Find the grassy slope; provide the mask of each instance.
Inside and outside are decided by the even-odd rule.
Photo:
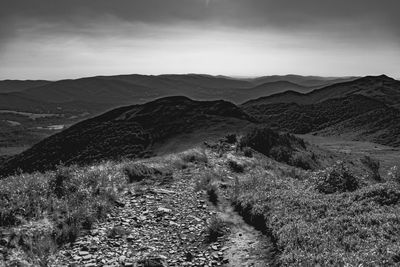
[[[305,105],[300,105],[293,103],[263,104],[247,105],[243,106],[245,111],[269,126],[281,130],[301,134],[316,132],[326,135],[339,135],[346,136],[355,140],[361,140],[370,141],[386,145],[398,146],[400,143],[399,137],[400,111],[394,108],[389,107],[381,102],[365,96],[359,95],[352,95],[345,98],[341,98],[331,99],[320,103]]]
[[[160,99],[141,105],[136,105],[118,108],[91,119],[83,121],[70,127],[65,130],[46,139],[24,152],[11,158],[0,167],[3,173],[13,174],[18,168],[30,172],[37,170],[41,171],[53,168],[61,162],[67,165],[77,163],[82,164],[92,163],[99,160],[141,157],[154,155],[153,145],[157,143],[158,145],[180,134],[187,134],[195,138],[197,133],[202,133],[205,137],[211,128],[215,129],[211,132],[214,136],[219,130],[219,136],[223,136],[227,131],[240,129],[252,124],[252,118],[230,102],[222,101],[194,101],[184,97],[169,97]]]
[[[246,215],[263,220],[264,227],[274,237],[279,254],[278,259],[282,266],[309,266],[317,264],[324,266],[339,266],[343,265],[358,266],[362,264],[368,266],[394,265],[400,261],[400,251],[397,245],[400,238],[400,219],[398,215],[400,211],[400,185],[387,176],[384,182],[378,183],[356,176],[359,183],[359,188],[353,192],[341,191],[330,194],[320,193],[317,186],[323,184],[327,176],[332,175],[332,167],[322,171],[303,173],[296,173],[289,167],[285,167],[260,155],[256,155],[251,167],[246,168],[245,172],[236,174],[236,182],[231,192],[232,200],[236,205],[239,211]],[[243,162],[243,155],[232,153],[228,158]]]
[[[226,144],[207,151],[208,158],[201,161],[207,162],[203,174],[209,182],[222,185],[215,190],[225,190],[239,211],[254,218],[262,218],[262,227],[274,238],[278,252],[277,259],[283,266],[307,266],[316,264],[333,266],[349,264],[350,266],[367,265],[394,265],[400,261],[400,250],[397,244],[400,239],[400,185],[393,180],[394,175],[384,177],[384,181],[380,183],[366,179],[359,174],[355,176],[359,183],[359,188],[354,191],[340,191],[330,194],[321,193],[318,189],[332,172],[332,167],[322,171],[305,171],[276,161],[254,151],[252,157],[244,157],[243,152],[235,150],[235,145]],[[71,167],[67,169],[67,186],[55,186],[59,175],[65,173],[62,169],[57,172],[37,173],[29,175],[25,174],[0,181],[0,190],[2,198],[0,206],[0,220],[3,226],[24,225],[27,220],[42,225],[45,218],[56,226],[55,232],[61,242],[68,240],[64,233],[79,233],[79,229],[102,217],[96,211],[108,209],[114,202],[119,190],[123,190],[126,180],[121,170],[130,162],[101,164],[91,167]],[[200,156],[185,153],[178,157],[165,157],[162,163],[165,168],[173,169],[185,167],[190,171],[191,167],[184,163]],[[340,155],[329,156],[321,150],[316,154],[316,160],[321,159],[320,166],[327,166],[336,160]],[[59,189],[65,190],[74,189],[72,194],[58,196]],[[92,212],[82,213],[81,207]],[[72,214],[70,218],[64,214]]]

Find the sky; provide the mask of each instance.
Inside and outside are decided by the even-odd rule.
[[[332,76],[374,75],[385,74],[400,79],[400,1],[396,0],[141,0],[0,0],[0,79],[47,79],[52,80],[100,75],[126,74],[199,73],[236,76],[258,76],[278,74],[290,74]]]

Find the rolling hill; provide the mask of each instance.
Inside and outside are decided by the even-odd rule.
[[[24,152],[7,160],[0,169],[3,176],[12,173],[19,169],[29,172],[54,168],[59,163],[69,164],[76,163],[82,164],[107,159],[113,159],[142,157],[156,153],[153,148],[165,141],[171,142],[174,137],[180,143],[190,142],[191,140],[204,141],[203,139],[198,140],[198,136],[206,137],[208,134],[220,137],[225,135],[231,131],[241,131],[254,123],[253,119],[232,103],[220,100],[204,102],[191,100],[185,97],[166,97],[141,105],[134,105],[118,108],[91,119],[80,122],[63,131],[45,139]],[[181,135],[185,135],[186,140],[181,139]]]
[[[5,87],[4,92],[0,90],[0,109],[10,109],[15,110],[53,112],[62,110],[66,112],[73,112],[77,110],[95,114],[115,107],[132,104],[141,104],[162,97],[177,95],[183,95],[198,100],[213,100],[222,99],[236,103],[241,103],[245,101],[263,96],[267,96],[290,90],[305,93],[315,88],[314,77],[308,77],[296,76],[296,80],[291,76],[270,76],[274,78],[237,79],[228,77],[199,74],[173,75],[134,75],[100,76],[69,80],[62,80],[53,82],[41,81],[6,81],[0,82],[0,89]],[[324,84],[336,82],[338,79],[321,78]],[[313,84],[311,85],[300,85],[290,80],[299,81],[303,84]],[[15,83],[14,87],[9,86],[7,90],[6,84]]]
[[[374,77],[369,76],[350,82],[337,84],[305,94],[294,92],[287,92],[246,102],[241,106],[245,111],[272,128],[302,134],[309,133],[333,136],[341,136],[351,140],[357,140],[370,141],[385,145],[400,146],[400,112],[398,108],[400,103],[400,82],[386,76],[380,76]]]
[[[354,80],[358,77],[332,77],[310,76],[304,76],[298,75],[291,74],[287,75],[276,75],[257,77],[251,81],[258,84],[263,83],[267,83],[279,81],[286,81],[300,85],[306,87],[311,87],[315,89],[327,86],[332,84],[350,81]]]
[[[27,89],[31,88],[45,85],[51,83],[51,81],[39,80],[2,80],[4,81],[0,81],[0,93],[18,92]]]
[[[260,104],[283,103],[312,104],[322,102],[329,99],[337,98],[341,98],[352,95],[363,95],[380,101],[394,107],[400,107],[400,81],[398,81],[385,75],[381,75],[379,76],[368,76],[351,81],[342,83],[338,83],[304,94],[298,92],[293,90],[255,99],[244,103],[244,106]]]

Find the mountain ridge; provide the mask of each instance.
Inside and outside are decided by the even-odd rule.
[[[59,163],[70,164],[85,164],[106,159],[114,159],[143,157],[155,154],[152,150],[153,145],[183,133],[187,134],[188,141],[197,139],[197,135],[207,136],[210,128],[214,127],[221,130],[214,135],[221,137],[225,135],[227,131],[240,131],[249,126],[254,124],[255,120],[233,104],[224,100],[212,101],[195,101],[183,96],[161,98],[142,105],[133,105],[118,108],[95,117],[78,123],[61,132],[47,138],[22,153],[8,159],[0,168],[2,175],[11,174],[18,169],[28,172],[45,170],[55,168]]]

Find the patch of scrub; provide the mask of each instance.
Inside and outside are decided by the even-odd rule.
[[[37,127],[37,129],[44,130],[61,130],[65,128],[65,125],[48,125],[50,126],[41,127]]]
[[[54,117],[63,117],[63,114],[42,113],[34,113],[17,111],[9,110],[0,110],[0,113],[7,114],[14,114],[19,115],[26,116],[33,120],[35,120],[39,118]]]
[[[19,126],[22,124],[16,121],[6,120],[4,120],[12,126]]]

